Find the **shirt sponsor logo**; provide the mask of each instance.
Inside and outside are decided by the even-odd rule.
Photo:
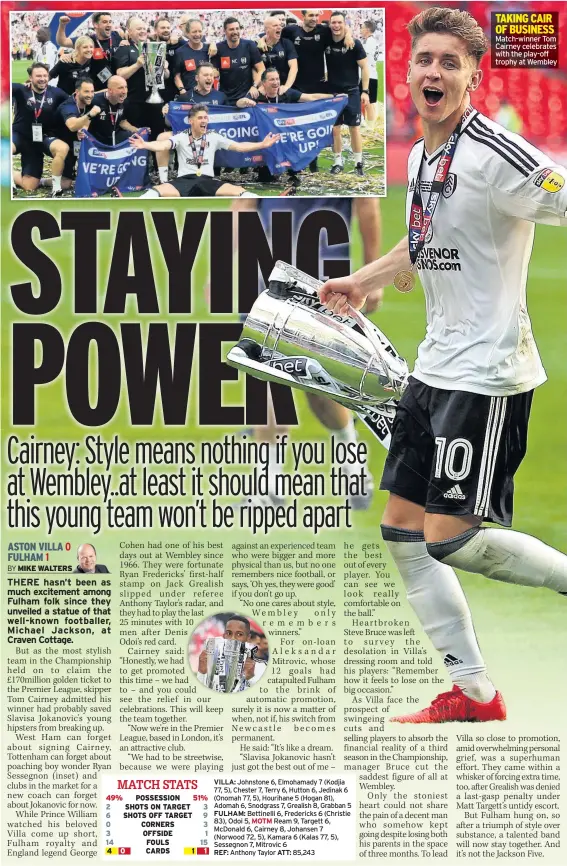
[[[187,59],[189,60],[185,60],[185,67],[186,71],[194,71],[196,68],[196,63],[194,59]],[[224,64],[222,63],[225,59],[228,60],[228,58],[222,58],[221,60],[221,65],[224,69]]]
[[[421,250],[417,263],[418,270],[437,271],[461,271],[461,264],[459,260],[459,250],[456,248],[432,247],[427,246]]]
[[[229,57],[221,57],[221,68],[224,69],[229,69],[231,65],[231,58]]]
[[[565,183],[565,179],[557,172],[549,168],[545,168],[534,180],[535,185],[542,188],[551,193],[554,193],[562,189]]]

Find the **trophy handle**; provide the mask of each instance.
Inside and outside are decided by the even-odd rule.
[[[397,353],[387,340],[382,340],[378,331],[360,312],[350,305],[348,305],[348,314],[360,328],[376,352],[377,357],[380,357],[384,349],[395,357],[399,357]],[[368,369],[364,373],[360,383],[360,397],[364,398],[363,390],[364,382]],[[405,389],[407,378],[407,373],[401,381],[401,392]],[[384,390],[395,392],[394,388],[385,387]]]
[[[370,324],[360,312],[352,306],[348,305],[348,316],[354,319],[356,323],[370,342],[373,347],[377,352],[381,352],[384,347],[384,345]]]

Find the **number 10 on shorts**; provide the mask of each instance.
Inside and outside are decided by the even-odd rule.
[[[447,443],[446,437],[435,437],[435,463],[434,478],[442,478],[443,474],[452,481],[461,481],[469,475],[472,463],[473,449],[470,441],[463,438],[458,438]]]

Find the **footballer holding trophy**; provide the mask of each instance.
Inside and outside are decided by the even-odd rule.
[[[244,617],[231,614],[227,622],[222,636],[209,638],[205,642],[205,647],[199,655],[197,677],[202,684],[215,691],[228,693],[242,691],[256,684],[266,669],[266,663],[256,659],[257,646],[251,643],[251,630],[249,621]]]
[[[348,277],[328,280],[319,294],[331,312],[342,315],[362,306],[369,292],[393,284],[401,291],[411,290],[417,271],[426,296],[427,330],[414,368],[398,405],[381,485],[390,494],[382,520],[382,534],[404,582],[408,601],[443,662],[454,688],[437,696],[428,708],[392,719],[402,723],[505,720],[505,700],[491,682],[475,634],[470,611],[454,567],[502,582],[542,588],[567,596],[567,556],[529,535],[502,528],[511,526],[515,474],[526,452],[528,423],[534,389],[546,380],[526,308],[526,282],[535,224],[567,225],[567,169],[525,140],[477,111],[472,103],[483,74],[479,64],[489,46],[483,30],[467,11],[433,6],[415,16],[407,26],[412,40],[407,81],[425,133],[409,155],[406,217],[409,233],[387,254]],[[439,267],[436,258],[449,250],[452,267]]]

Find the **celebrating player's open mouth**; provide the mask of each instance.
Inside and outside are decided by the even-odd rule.
[[[422,92],[425,98],[426,104],[431,107],[439,104],[443,96],[443,92],[439,88],[432,86],[427,85],[423,88]]]
[[[203,114],[197,118],[197,128],[200,132],[203,136],[207,131],[209,119],[208,116]]]

